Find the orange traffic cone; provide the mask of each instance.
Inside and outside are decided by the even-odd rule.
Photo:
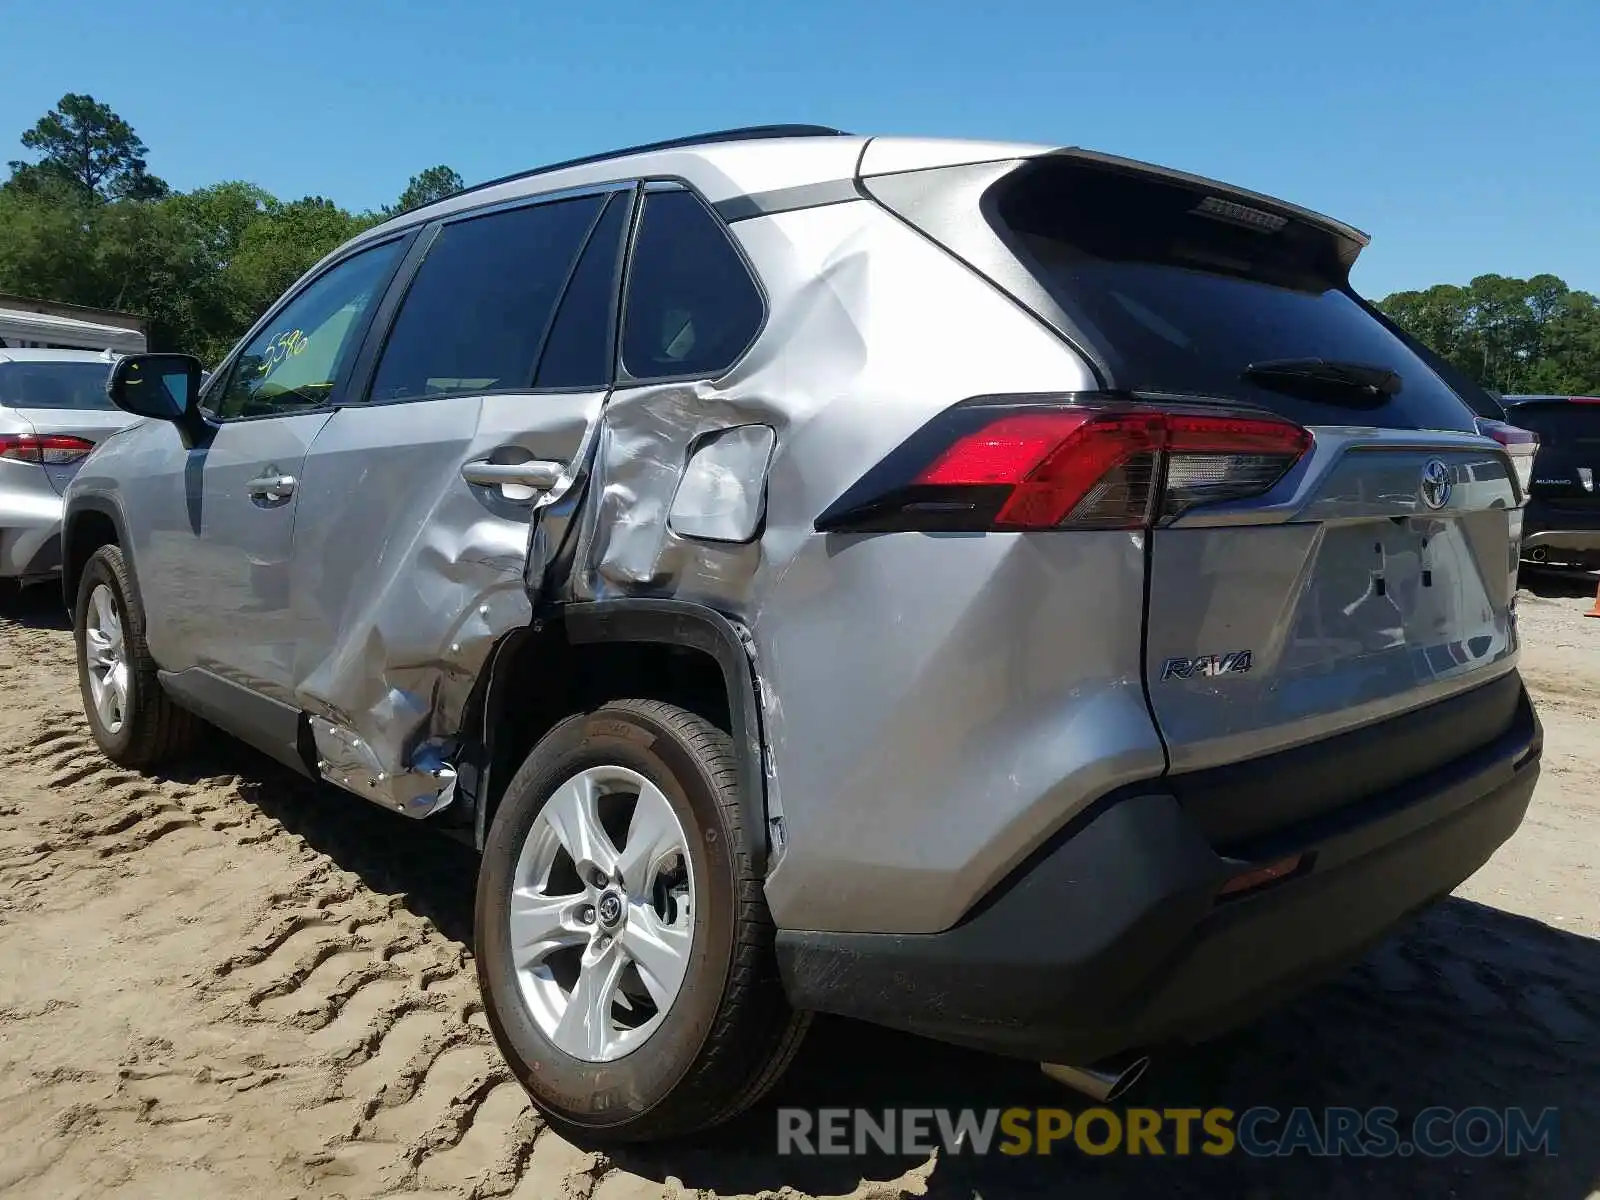
[[[1583,615],[1587,617],[1591,617],[1600,618],[1600,586],[1597,586],[1597,592],[1595,602],[1591,609]]]

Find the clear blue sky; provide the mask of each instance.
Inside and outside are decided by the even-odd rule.
[[[223,0],[0,0],[0,162],[21,152],[14,139],[66,91],[89,92],[127,117],[148,145],[151,170],[181,189],[238,177],[288,198],[317,192],[355,209],[393,201],[413,171],[444,161],[470,182],[553,159],[704,129],[779,121],[819,122],[859,132],[975,136],[1083,145],[1218,177],[1333,213],[1375,235],[1354,277],[1368,295],[1484,274],[1557,273],[1574,286],[1600,292],[1600,0],[1095,0],[743,0],[570,0],[328,1],[232,5]]]

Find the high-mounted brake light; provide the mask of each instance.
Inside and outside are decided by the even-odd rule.
[[[1012,403],[998,400],[956,406],[931,423],[844,494],[816,523],[818,530],[1012,530],[1145,528],[1198,504],[1260,495],[1270,489],[1312,445],[1309,432],[1281,419],[1127,405]]]
[[[22,435],[0,435],[0,458],[42,465],[66,465],[82,459],[94,448],[94,443],[81,438],[64,435]]]

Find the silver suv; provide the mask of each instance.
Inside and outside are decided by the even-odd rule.
[[[1212,1035],[1335,967],[1474,872],[1519,825],[1537,777],[1541,732],[1519,677],[1513,602],[1522,499],[1508,459],[1426,355],[1350,290],[1347,275],[1366,237],[1342,223],[1235,187],[1077,149],[864,137],[781,126],[703,136],[541,169],[464,192],[368,231],[321,262],[258,322],[203,388],[195,360],[154,354],[124,360],[110,385],[118,405],[152,418],[103,442],[71,484],[64,544],[85,708],[99,744],[117,763],[152,769],[213,724],[299,770],[481,847],[475,938],[484,1001],[498,1044],[533,1098],[560,1126],[615,1140],[668,1136],[720,1122],[762,1095],[797,1050],[810,1012],[838,1013],[1044,1063],[1086,1089],[1109,1095],[1155,1050]]]

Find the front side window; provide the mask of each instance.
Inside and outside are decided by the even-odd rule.
[[[446,224],[431,245],[390,332],[372,386],[371,399],[382,402],[431,397],[466,392],[510,391],[531,389],[539,351],[572,267],[594,224],[605,197],[591,196],[523,207]]]
[[[710,378],[723,374],[743,355],[758,331],[765,315],[761,296],[742,259],[717,220],[697,197],[686,191],[664,191],[647,195],[631,263],[623,328],[623,365],[635,379],[695,376]]]
[[[401,244],[395,241],[347,258],[315,280],[280,311],[237,357],[216,400],[215,414],[224,419],[283,414],[317,408],[331,402],[336,382],[358,347],[368,311],[376,304],[401,252]]]

